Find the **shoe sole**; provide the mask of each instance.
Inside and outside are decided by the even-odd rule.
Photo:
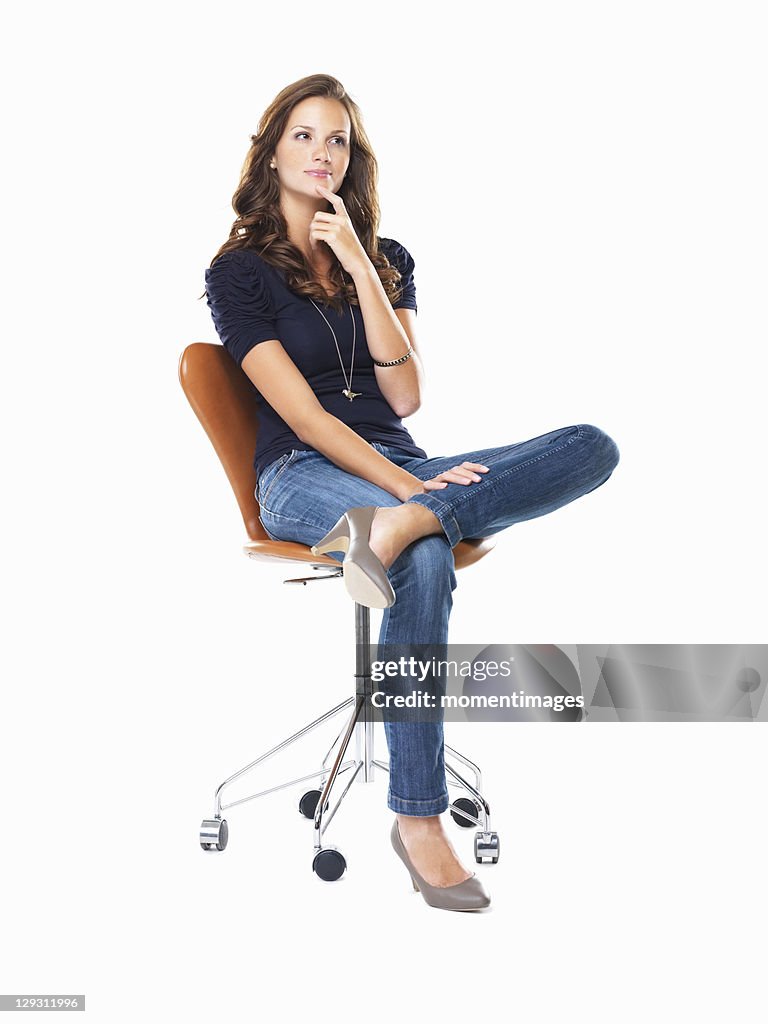
[[[394,600],[389,600],[370,579],[367,574],[358,567],[355,563],[347,561],[343,567],[343,575],[347,591],[356,603],[378,609],[390,607]]]

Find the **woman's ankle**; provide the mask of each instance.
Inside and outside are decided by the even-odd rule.
[[[397,815],[399,827],[407,831],[438,832],[442,832],[442,820],[439,815],[429,816],[402,815],[398,813]]]
[[[407,518],[414,535],[413,539],[442,531],[442,525],[434,512],[421,503],[408,501],[397,507],[401,515]]]
[[[404,503],[399,506],[383,506],[378,509],[373,520],[371,530],[371,547],[387,570],[391,567],[405,548],[418,539],[431,533],[437,533],[442,529],[436,516],[423,505]]]

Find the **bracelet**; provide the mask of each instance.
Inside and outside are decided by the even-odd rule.
[[[409,344],[407,353],[402,357],[395,360],[383,362],[373,359],[374,365],[383,367],[399,365],[408,360],[412,354],[413,350]]]

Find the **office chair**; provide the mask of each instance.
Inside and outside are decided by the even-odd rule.
[[[204,851],[224,851],[230,830],[221,812],[261,796],[319,777],[319,786],[304,793],[298,804],[303,817],[314,819],[314,845],[313,870],[322,880],[335,881],[346,871],[346,861],[338,848],[322,844],[324,833],[353,782],[359,777],[367,783],[374,780],[374,766],[388,771],[388,764],[373,757],[374,722],[371,714],[370,609],[355,602],[356,680],[355,693],[224,780],[216,789],[213,816],[202,821],[199,840]],[[337,579],[343,577],[343,564],[326,555],[313,555],[309,547],[300,543],[271,540],[261,524],[256,496],[256,474],[252,463],[258,430],[257,402],[248,377],[221,344],[193,343],[183,351],[178,368],[181,386],[222,463],[237,500],[249,539],[243,549],[251,560],[309,564],[313,570],[329,570],[322,575],[286,579],[284,583],[305,585],[320,579]],[[331,745],[319,770],[224,805],[221,795],[229,785],[318,726],[353,705],[350,716]],[[479,826],[474,842],[475,861],[496,863],[499,856],[499,835],[491,830],[489,805],[482,794],[481,772],[473,762],[445,743],[445,752],[473,773],[473,785],[445,758],[448,785],[461,787],[467,795],[451,801],[450,814],[460,827]],[[494,547],[495,541],[484,538],[462,540],[453,549],[456,570],[475,563]],[[330,812],[330,793],[338,777],[348,771],[348,781]],[[356,739],[355,757],[346,757],[353,731]],[[340,738],[341,742],[329,767],[331,757]]]

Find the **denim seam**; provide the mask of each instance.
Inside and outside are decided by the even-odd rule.
[[[277,480],[284,471],[294,460],[298,450],[292,449],[287,458],[279,468],[270,482],[266,492],[263,496],[262,500],[259,504],[261,509],[265,508],[265,503]]]
[[[316,529],[321,529],[323,528],[322,524],[315,523],[296,516],[286,516],[264,508],[261,509],[274,519],[280,519],[292,523],[298,523]]]
[[[450,798],[447,789],[440,797],[430,800],[406,800],[397,796],[390,791],[388,795],[387,803],[390,810],[402,814],[421,813],[422,816],[431,816],[443,813],[448,807],[450,803]]]
[[[416,800],[403,798],[392,792],[389,794],[391,798],[402,803],[422,805],[420,804],[430,804],[437,803],[444,799],[448,794],[446,789],[442,794],[434,798]]]

